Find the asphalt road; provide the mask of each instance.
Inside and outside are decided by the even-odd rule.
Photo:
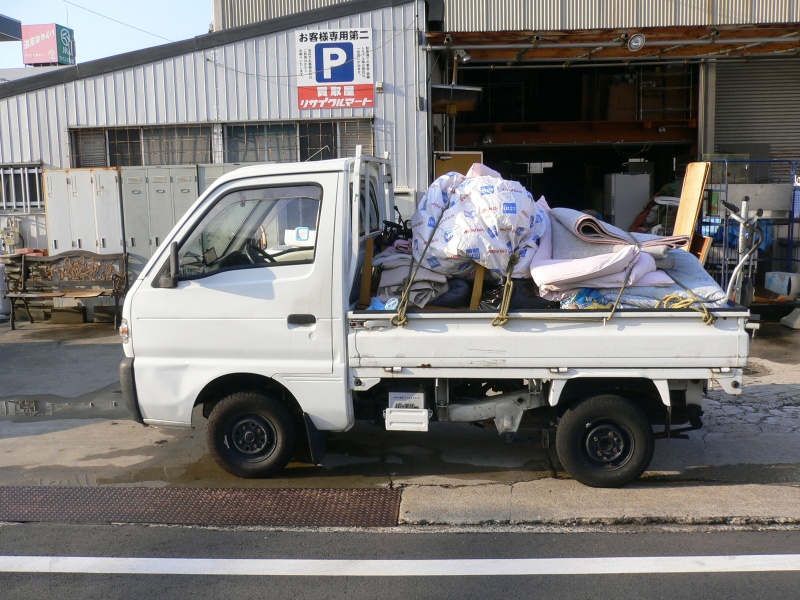
[[[797,552],[798,531],[719,531],[619,530],[574,533],[507,529],[425,533],[234,530],[214,530],[164,527],[23,524],[0,526],[0,586],[4,600],[57,597],[61,600],[100,598],[255,598],[272,597],[373,599],[446,598],[671,598],[692,597],[710,599],[793,598],[800,584],[800,556]],[[128,558],[111,564],[115,574],[90,572],[108,568],[108,557]],[[73,557],[71,562],[48,557]],[[12,572],[15,567],[35,572]],[[254,574],[230,575],[243,570]],[[271,572],[295,575],[264,575]],[[52,573],[59,569],[75,572]]]
[[[16,411],[0,418],[0,486],[154,487],[401,488],[403,496],[399,527],[356,531],[237,529],[170,526],[27,523],[0,524],[0,598],[237,598],[261,598],[278,594],[303,598],[670,598],[794,598],[800,585],[798,546],[800,455],[799,332],[772,329],[753,342],[754,358],[743,397],[709,396],[706,428],[685,440],[661,442],[653,467],[643,481],[622,490],[592,490],[562,476],[551,454],[532,444],[499,445],[493,432],[465,426],[420,437],[377,434],[368,426],[331,440],[328,457],[322,467],[297,464],[275,479],[248,483],[225,475],[207,457],[201,431],[171,432],[140,427],[120,418],[114,369],[120,349],[112,334],[97,328],[54,329],[41,325],[13,333],[0,329],[0,400]],[[636,528],[631,524],[652,523],[744,523],[750,530]],[[549,523],[539,527],[515,528],[514,523]],[[598,523],[615,526],[602,530],[587,530]],[[447,530],[421,523],[444,523]]]

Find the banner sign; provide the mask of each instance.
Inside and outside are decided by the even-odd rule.
[[[346,108],[370,108],[374,106],[374,83],[372,37],[372,29],[331,29],[333,30],[296,31],[298,108],[303,110]]]
[[[35,25],[22,25],[23,63],[27,65],[47,65],[52,64],[71,65],[75,64],[74,33],[72,29],[56,24],[37,24]]]

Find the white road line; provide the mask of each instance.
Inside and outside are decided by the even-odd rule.
[[[770,555],[684,556],[516,559],[380,560],[226,559],[111,557],[7,556],[0,556],[0,572],[39,573],[210,575],[225,576],[314,576],[389,577],[534,575],[705,573],[800,571],[800,554],[776,554]]]

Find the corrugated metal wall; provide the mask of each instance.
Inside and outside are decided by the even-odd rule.
[[[445,30],[450,31],[496,31],[593,29],[597,28],[720,25],[755,23],[783,23],[800,21],[800,0],[445,0]],[[213,0],[213,17],[215,31],[341,3],[349,0]]]
[[[535,0],[445,0],[445,30],[455,32],[478,31],[570,30],[629,27],[647,27],[800,22],[800,0]]]
[[[769,157],[800,159],[800,68],[800,59],[783,59],[776,61],[755,61],[747,63],[722,63],[717,65],[715,125],[715,144],[717,148],[740,144],[767,143],[771,145]]]
[[[107,127],[290,120],[375,118],[375,152],[389,151],[396,162],[396,183],[422,189],[427,186],[427,164],[422,158],[428,154],[427,114],[419,110],[419,97],[426,97],[425,54],[418,50],[417,11],[422,2],[411,2],[397,6],[310,25],[306,29],[371,27],[373,31],[375,79],[383,81],[385,93],[376,95],[375,108],[300,111],[297,105],[297,91],[289,75],[295,71],[294,30],[275,33],[75,81],[0,100],[0,164],[40,162],[47,168],[69,168],[69,127]]]
[[[215,31],[231,28],[256,22],[300,13],[336,4],[340,4],[352,0],[212,0],[212,23]]]
[[[445,0],[445,30],[454,32],[466,31],[574,30],[580,29],[708,25],[728,25],[754,23],[787,23],[800,21],[800,0]],[[346,2],[351,0],[213,0],[213,24],[216,31],[260,21],[304,12],[309,10]]]

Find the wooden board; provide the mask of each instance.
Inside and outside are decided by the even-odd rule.
[[[362,269],[361,279],[359,293],[359,306],[368,307],[371,302],[371,287],[373,268],[374,242],[374,238],[367,238],[365,242],[365,254]]]
[[[695,231],[697,222],[699,216],[707,179],[709,174],[711,162],[694,162],[688,164],[680,198],[680,202],[672,235],[693,235]]]
[[[76,299],[85,298],[94,298],[104,294],[105,293],[111,294],[114,290],[66,290],[63,297]]]
[[[689,252],[698,258],[703,266],[705,265],[708,254],[712,244],[712,238],[695,234],[694,234],[691,240],[691,243],[689,248]]]
[[[481,265],[478,265],[476,271],[470,305],[470,309],[476,310],[480,308],[480,300],[482,295],[485,272],[485,267]]]

